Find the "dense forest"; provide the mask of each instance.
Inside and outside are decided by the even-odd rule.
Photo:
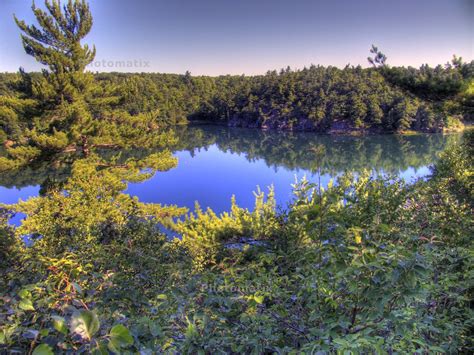
[[[474,109],[474,63],[462,63],[460,58],[455,57],[451,63],[433,68],[425,65],[418,69],[381,66],[375,68],[347,67],[343,69],[332,67],[311,66],[302,70],[294,71],[288,68],[279,72],[271,71],[261,76],[227,76],[213,77],[170,74],[143,73],[139,74],[115,73],[86,74],[90,83],[88,104],[92,106],[95,114],[141,117],[146,116],[150,124],[185,124],[193,121],[218,123],[231,126],[326,132],[372,131],[377,132],[402,132],[411,130],[429,132],[460,129],[463,121],[472,120]],[[47,103],[51,103],[58,99],[41,73],[28,73],[14,73],[0,74],[0,139],[16,141],[24,130],[33,128],[31,124]]]
[[[416,137],[393,137],[399,141],[391,147],[382,147],[377,141],[341,139],[340,143],[326,147],[312,139],[293,139],[292,132],[262,132],[234,138],[231,130],[218,130],[212,137],[185,127],[172,131],[168,127],[197,120],[227,125],[287,130],[404,132],[410,130],[435,132],[455,128],[473,116],[473,63],[464,63],[458,57],[444,67],[390,68],[383,53],[373,47],[372,68],[348,67],[343,69],[313,66],[304,70],[271,72],[263,76],[194,77],[190,75],[91,73],[85,70],[95,57],[95,48],[80,43],[92,29],[92,15],[86,0],[45,1],[45,9],[32,5],[38,25],[30,25],[15,17],[26,53],[45,66],[44,72],[0,75],[0,140],[4,142],[0,158],[1,184],[12,186],[41,183],[40,195],[10,205],[0,204],[0,353],[56,354],[165,353],[175,354],[418,353],[473,353],[473,284],[474,132],[466,131],[461,144],[450,144],[427,177],[411,184],[392,176],[373,174],[365,168],[366,153],[354,160],[352,152],[370,151],[371,167],[396,169],[413,160],[414,167],[431,157],[431,147],[440,144],[433,135],[419,155],[410,149]],[[237,139],[246,139],[248,159],[262,158],[269,164],[289,166],[296,160],[320,174],[341,162],[352,160],[352,171],[342,173],[325,188],[305,179],[294,183],[294,198],[286,210],[276,205],[274,190],[256,192],[255,209],[240,208],[232,199],[230,211],[221,215],[198,207],[191,214],[183,207],[141,202],[125,192],[130,182],[140,182],[177,165],[174,150],[191,151],[214,143],[227,150],[238,150]],[[16,227],[9,222],[17,215],[24,217]],[[394,156],[384,160],[379,157],[384,151]],[[175,237],[162,233],[165,226]]]

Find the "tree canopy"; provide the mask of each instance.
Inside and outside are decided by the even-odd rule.
[[[264,132],[245,140],[247,158],[262,157],[270,164],[288,165],[299,159],[312,171],[326,169],[325,158],[342,161],[353,158],[354,171],[341,174],[325,188],[305,179],[295,182],[293,200],[287,209],[277,206],[273,189],[256,191],[254,210],[242,208],[232,198],[230,211],[220,214],[197,205],[193,214],[177,206],[144,203],[126,193],[127,184],[149,178],[153,173],[175,167],[172,149],[189,149],[214,142],[225,149],[239,150],[238,138],[219,132],[210,137],[198,132],[196,139],[185,128],[178,131],[179,142],[167,125],[202,120],[236,126],[283,130],[403,132],[407,130],[441,131],[459,124],[459,119],[472,113],[472,63],[464,63],[457,57],[446,67],[391,68],[378,48],[372,47],[374,68],[312,66],[295,72],[289,68],[259,76],[194,77],[190,75],[90,73],[85,70],[96,50],[80,43],[93,26],[89,6],[84,0],[70,0],[62,7],[59,0],[45,1],[46,11],[32,5],[38,25],[29,25],[17,19],[26,52],[48,67],[41,73],[0,74],[0,138],[4,143],[0,164],[2,179],[43,179],[41,195],[10,205],[0,204],[0,352],[38,355],[60,353],[118,354],[123,353],[215,354],[220,353],[278,354],[313,353],[471,353],[474,346],[472,337],[473,261],[473,131],[466,132],[461,145],[448,147],[428,177],[411,184],[390,176],[375,176],[339,145],[332,150],[311,140],[297,140],[290,134],[282,141]],[[401,138],[390,164],[404,165],[403,150],[411,161],[424,158],[409,154],[411,139]],[[369,148],[359,139],[358,149],[383,152],[380,146]],[[17,214],[24,216],[18,227],[8,223]]]

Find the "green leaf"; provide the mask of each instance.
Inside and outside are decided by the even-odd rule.
[[[194,323],[192,322],[187,318],[188,325],[186,331],[185,330],[185,335],[188,340],[191,339],[192,339],[198,335],[198,332]]]
[[[22,299],[19,304],[19,308],[26,311],[29,310],[34,311],[35,309],[34,307],[31,299]]]
[[[165,294],[159,294],[157,297],[157,299],[162,300],[167,300],[167,295]]]
[[[100,323],[98,318],[95,312],[90,311],[86,310],[82,310],[73,314],[71,322],[71,331],[80,335],[82,338],[90,340],[99,329],[100,327]]]
[[[262,304],[264,300],[264,296],[258,296],[254,295],[253,298],[257,304]]]
[[[29,310],[33,311],[35,310],[32,300],[31,301],[32,296],[30,291],[26,289],[22,289],[18,294],[19,298],[20,296],[19,308],[26,311]]]
[[[21,299],[31,299],[32,296],[30,291],[26,289],[22,289],[18,294]]]
[[[91,354],[94,355],[109,355],[109,351],[107,350],[107,346],[103,343],[98,343],[96,348],[95,346],[95,348],[91,350]]]
[[[65,335],[66,335],[68,331],[65,319],[63,317],[57,316],[52,316],[53,322],[53,327],[59,332]]]
[[[82,290],[81,286],[77,283],[75,282],[73,282],[71,283],[74,288],[75,289],[77,293],[82,294]]]
[[[382,233],[388,233],[390,230],[390,226],[389,226],[386,224],[380,224],[379,226],[379,230],[380,229]]]
[[[111,330],[109,334],[110,340],[108,346],[111,351],[116,352],[122,347],[125,347],[129,345],[133,344],[133,338],[130,333],[128,329],[124,326],[120,324],[114,326]]]
[[[35,348],[32,354],[33,355],[54,355],[54,354],[51,347],[47,344],[41,344]]]
[[[149,325],[149,329],[151,334],[153,337],[157,337],[162,335],[162,331],[160,326],[157,321],[150,321]]]

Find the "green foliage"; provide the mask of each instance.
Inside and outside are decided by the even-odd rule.
[[[29,235],[35,238],[39,238],[34,247],[43,252],[49,251],[53,255],[67,250],[77,252],[81,250],[86,252],[98,242],[109,239],[114,233],[119,234],[128,224],[130,215],[147,220],[165,221],[172,217],[181,214],[184,210],[173,206],[169,207],[163,207],[157,204],[142,204],[135,198],[121,192],[127,187],[124,178],[133,179],[133,169],[127,171],[122,168],[97,170],[94,160],[95,156],[85,160],[75,162],[72,171],[72,176],[62,188],[58,189],[53,188],[44,196],[32,198],[27,201],[22,201],[11,207],[13,211],[24,213],[28,217],[17,231],[18,235]],[[63,235],[69,235],[66,240]],[[87,212],[83,209],[87,205]]]
[[[386,57],[374,45],[371,50],[375,58],[368,58],[375,68],[348,67],[342,68],[314,66],[296,71],[287,68],[279,72],[270,70],[266,75],[250,77],[241,76],[193,77],[188,71],[185,75],[165,74],[135,74],[109,73],[93,74],[84,70],[95,57],[95,49],[81,43],[92,28],[92,15],[86,1],[72,0],[61,6],[60,2],[45,0],[45,11],[33,4],[32,9],[38,25],[28,25],[14,17],[22,33],[22,41],[26,52],[48,68],[39,73],[0,74],[0,140],[17,147],[33,147],[41,151],[42,156],[68,151],[79,151],[85,156],[98,147],[152,147],[156,130],[166,125],[200,121],[224,122],[231,126],[270,128],[285,130],[309,130],[322,132],[373,131],[391,132],[412,130],[441,131],[445,128],[456,130],[463,128],[458,119],[471,115],[472,63],[465,63],[458,57],[445,67],[391,68],[385,64]],[[16,168],[27,163],[10,156],[9,160],[0,162],[3,170]]]
[[[126,347],[133,344],[133,338],[130,333],[128,329],[124,326],[120,324],[113,326],[109,334],[110,339],[108,344],[108,348],[115,353],[120,353],[121,348]]]
[[[204,213],[197,203],[195,214],[191,214],[186,220],[177,222],[173,227],[182,237],[181,242],[192,257],[196,269],[201,270],[204,266],[215,265],[231,253],[232,249],[242,247],[249,242],[259,244],[270,238],[274,237],[278,229],[278,220],[276,214],[276,203],[274,197],[273,189],[270,189],[266,201],[264,193],[259,190],[255,193],[256,199],[255,207],[252,212],[237,206],[233,197],[230,212],[217,216],[210,208]]]
[[[14,97],[15,92],[10,89],[7,96],[0,96],[0,128],[2,133],[0,136],[0,143],[2,143],[8,138],[15,140],[21,139],[22,130],[26,128],[26,122],[24,121],[24,117],[34,112],[35,100],[18,97]],[[22,96],[18,94],[15,96]]]
[[[89,78],[90,92],[77,102],[58,105],[51,111],[44,108],[34,115],[32,110],[14,109],[19,121],[20,131],[9,124],[3,128],[7,135],[13,139],[13,131],[22,132],[22,127],[35,128],[41,134],[52,134],[54,130],[67,132],[71,144],[81,145],[81,137],[85,135],[97,143],[123,145],[126,140],[129,144],[143,137],[137,131],[151,133],[163,125],[200,121],[224,123],[230,126],[269,128],[284,130],[310,130],[322,132],[338,131],[349,132],[355,130],[383,132],[410,130],[438,132],[451,125],[447,117],[463,117],[469,119],[470,105],[469,87],[470,77],[464,77],[458,68],[436,69],[425,67],[419,69],[391,68],[384,66],[380,69],[353,67],[340,68],[313,66],[297,71],[287,70],[269,72],[265,75],[252,77],[222,76],[214,78],[152,73],[132,74],[115,73],[83,74]],[[407,86],[396,75],[397,71],[406,71],[408,76],[419,77],[423,80],[434,80],[433,84],[415,89]],[[444,86],[442,76],[449,76],[454,83],[449,95],[429,94],[439,86]],[[46,98],[20,90],[11,88],[11,95],[35,99],[36,105],[46,102]],[[23,123],[33,120],[34,126]],[[42,79],[35,77],[34,82]]]
[[[35,159],[39,160],[67,152],[76,152],[86,157],[92,152],[102,148],[162,147],[164,142],[168,144],[172,142],[172,138],[161,135],[158,129],[171,122],[161,117],[161,111],[155,107],[139,105],[137,110],[130,109],[125,101],[119,108],[120,100],[127,100],[141,96],[135,93],[128,97],[118,84],[97,78],[89,72],[85,72],[86,67],[94,58],[96,49],[80,43],[92,28],[92,14],[86,1],[72,0],[62,6],[60,2],[45,0],[45,11],[33,4],[32,9],[38,25],[28,25],[15,17],[15,21],[22,32],[22,41],[26,52],[48,68],[38,73],[27,74],[22,69],[18,75],[6,81],[5,95],[0,96],[0,140],[8,142],[7,157],[0,160],[0,169],[5,171],[20,168]],[[13,149],[25,150],[25,154],[34,149],[37,154],[25,157]]]
[[[296,182],[294,200],[287,210],[276,210],[272,190],[266,198],[259,190],[256,194],[256,208],[252,211],[241,209],[233,201],[231,211],[218,216],[210,210],[204,212],[199,209],[185,220],[175,222],[172,227],[182,234],[181,239],[168,239],[156,229],[156,223],[165,219],[162,207],[148,206],[122,194],[124,173],[115,166],[97,170],[97,165],[88,160],[75,162],[72,176],[62,187],[45,195],[8,208],[25,212],[28,217],[16,230],[16,241],[24,234],[41,236],[30,240],[31,246],[18,248],[11,256],[5,272],[0,316],[2,351],[19,350],[108,352],[140,351],[181,353],[348,352],[411,352],[469,352],[472,347],[470,335],[473,315],[470,305],[473,278],[472,247],[472,135],[467,134],[461,147],[447,151],[436,166],[430,179],[409,185],[390,177],[373,177],[367,172],[343,175],[325,189],[306,180]],[[13,237],[12,227],[4,226],[8,236]]]
[[[406,68],[402,67],[393,67],[383,66],[379,71],[388,82],[427,102],[434,102],[434,112],[439,114],[443,117],[451,115],[459,115],[468,120],[472,118],[472,103],[471,84],[472,84],[474,61],[464,63],[461,58],[454,56],[452,61],[444,66],[440,65],[433,68],[427,65],[423,65],[418,69],[411,67]],[[437,119],[438,125],[443,121]]]
[[[377,67],[384,66],[387,59],[387,57],[374,45],[373,44],[370,50],[370,52],[375,56],[371,57],[367,57],[368,61],[373,67]]]
[[[95,48],[91,50],[87,45],[82,46],[81,41],[90,31],[92,27],[92,17],[88,5],[85,1],[71,0],[62,9],[60,2],[46,0],[45,5],[49,13],[37,7],[33,2],[32,9],[40,28],[28,24],[15,18],[15,22],[23,33],[21,37],[26,53],[32,56],[39,62],[49,67],[50,72],[44,72],[44,86],[49,85],[55,93],[54,99],[56,103],[66,101],[71,103],[76,101],[87,89],[88,77],[82,73],[86,66],[95,58]]]
[[[32,9],[39,26],[26,24],[15,17],[15,21],[22,32],[22,40],[26,53],[32,56],[40,63],[48,66],[49,70],[44,70],[41,77],[33,78],[23,73],[24,79],[31,92],[31,96],[41,102],[40,116],[33,126],[32,136],[28,137],[43,150],[63,150],[67,145],[77,143],[82,136],[91,134],[93,122],[90,112],[90,100],[94,90],[93,78],[90,74],[84,73],[85,68],[93,59],[95,55],[95,48],[91,49],[86,45],[81,45],[81,40],[90,32],[92,25],[92,17],[88,4],[84,1],[70,1],[61,8],[60,2],[45,0],[47,12],[33,4]]]
[[[52,355],[55,353],[51,350],[53,349],[47,344],[40,344],[42,345],[38,345],[34,350],[32,354],[35,355]]]
[[[385,123],[384,121],[386,127],[391,127],[391,130],[396,131],[404,131],[410,129],[414,120],[415,111],[413,107],[409,101],[403,98],[397,98],[394,104],[390,110],[387,117]]]
[[[19,244],[14,236],[14,228],[7,224],[10,217],[11,219],[11,212],[5,209],[1,208],[0,211],[0,270],[6,270],[12,263],[20,249]],[[2,281],[0,278],[0,285],[2,285]]]
[[[8,157],[0,156],[0,171],[3,172],[8,171],[12,171],[24,166],[33,161],[41,155],[41,152],[38,148],[29,146],[19,146],[11,148],[7,148]]]
[[[49,135],[45,134],[38,134],[34,131],[31,132],[30,137],[34,144],[42,149],[52,151],[60,151],[65,148],[69,144],[68,139],[66,133],[53,130],[53,133]]]
[[[90,341],[99,330],[100,328],[100,323],[97,315],[93,312],[86,310],[82,310],[72,315],[71,322],[71,332],[78,334],[82,338],[86,340]]]

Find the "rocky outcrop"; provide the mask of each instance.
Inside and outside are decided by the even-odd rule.
[[[232,127],[257,128],[265,130],[271,129],[274,130],[297,131],[323,131],[320,126],[316,125],[315,122],[307,118],[285,118],[275,114],[271,114],[264,117],[259,117],[258,119],[247,117],[249,118],[235,115],[230,118],[227,126]]]
[[[272,114],[257,119],[249,117],[244,117],[235,115],[229,119],[228,124],[229,127],[254,128],[265,130],[299,131],[309,131],[332,134],[362,134],[369,133],[368,129],[355,127],[352,123],[344,120],[336,120],[329,124],[327,120],[322,119],[319,123],[306,117],[293,118],[285,118],[276,114]]]
[[[12,146],[16,143],[12,140],[5,140],[3,143],[4,147],[7,148],[13,147]]]

